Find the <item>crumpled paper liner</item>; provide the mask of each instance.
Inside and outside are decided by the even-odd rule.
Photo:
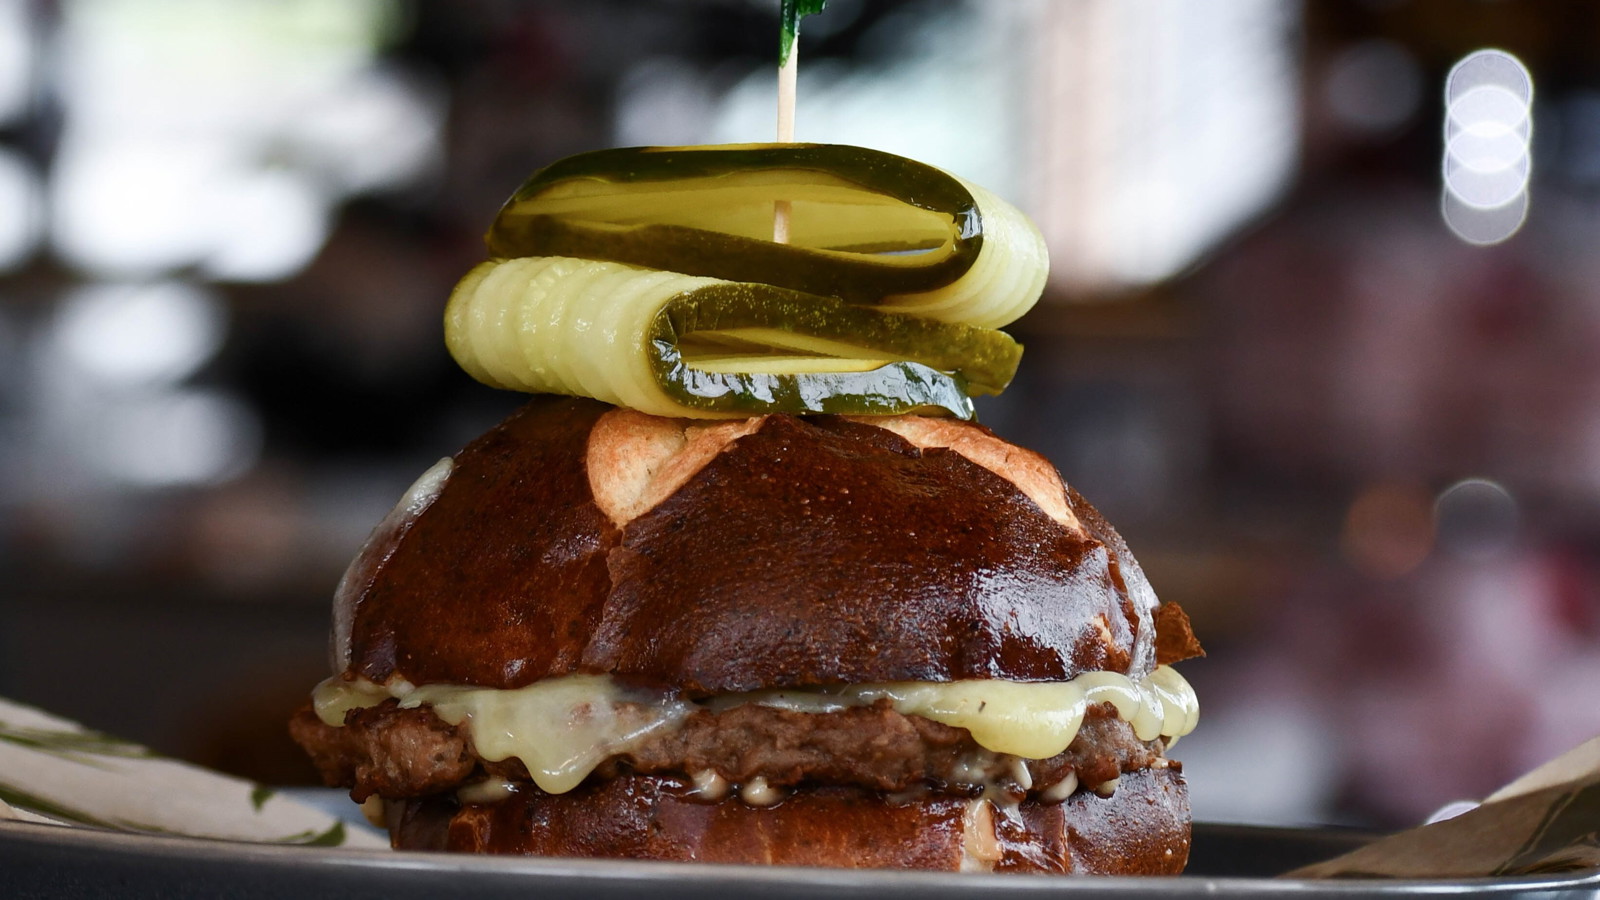
[[[348,828],[337,818],[256,784],[155,755],[147,748],[93,732],[76,723],[0,698],[0,819],[154,834],[170,834],[247,841],[387,849],[387,841],[361,830]]]
[[[1336,858],[1286,873],[1291,878],[1466,878],[1564,873],[1600,868],[1600,738],[1595,738],[1500,789],[1477,807],[1458,816],[1393,835]]]
[[[29,822],[40,824],[63,824],[23,809],[17,809],[0,800],[0,820],[11,820]]]

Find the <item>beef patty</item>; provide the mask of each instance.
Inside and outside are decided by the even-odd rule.
[[[983,749],[963,729],[900,713],[886,703],[815,714],[747,703],[721,711],[698,710],[675,727],[654,732],[601,765],[590,779],[608,779],[624,772],[694,778],[713,773],[737,785],[760,777],[770,786],[823,785],[848,786],[888,792],[925,790],[964,796],[996,788],[1014,798],[1052,796],[1048,790],[1073,775],[1082,787],[1095,787],[1130,771],[1179,764],[1164,759],[1162,741],[1140,741],[1108,702],[1089,706],[1077,737],[1063,753],[1043,760],[1024,759]],[[376,794],[388,799],[421,797],[445,792],[492,777],[525,783],[532,779],[516,758],[492,762],[477,755],[467,732],[438,718],[427,706],[404,710],[392,699],[373,707],[350,710],[342,727],[327,726],[307,705],[290,722],[291,735],[309,752],[328,785],[347,787],[357,802]],[[629,715],[628,704],[623,704],[618,715]]]

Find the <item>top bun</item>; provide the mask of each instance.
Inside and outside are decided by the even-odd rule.
[[[441,489],[414,495],[376,531],[339,588],[334,639],[335,669],[371,679],[513,688],[572,673],[611,673],[625,682],[673,687],[695,696],[789,686],[985,678],[1055,682],[1092,669],[1143,675],[1155,664],[1152,590],[1119,536],[1040,456],[998,440],[983,427],[945,419],[770,416],[716,423],[659,418],[582,399],[538,397],[456,455]]]

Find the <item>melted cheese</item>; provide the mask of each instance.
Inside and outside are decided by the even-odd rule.
[[[515,757],[525,765],[537,786],[550,793],[564,793],[579,785],[603,760],[623,752],[650,733],[677,723],[694,710],[691,703],[654,696],[640,696],[624,690],[607,676],[576,675],[544,680],[523,688],[503,690],[444,685],[414,686],[400,679],[384,686],[330,679],[314,692],[314,708],[325,723],[341,726],[348,709],[374,705],[394,696],[404,709],[429,704],[440,719],[466,729],[479,756],[493,762]]]
[[[515,783],[502,778],[493,777],[467,785],[457,790],[457,797],[462,803],[489,804],[501,802],[513,796],[517,791]]]
[[[994,817],[994,808],[989,799],[980,798],[968,802],[963,814],[962,855],[959,870],[965,872],[992,872],[996,864],[1003,857],[1003,850],[996,831]]]
[[[1063,802],[1076,791],[1079,786],[1079,779],[1076,771],[1070,771],[1065,777],[1042,792],[1041,797],[1045,802],[1056,803]]]
[[[315,712],[329,725],[341,726],[348,711],[396,698],[405,709],[428,704],[441,719],[467,730],[479,755],[492,762],[515,757],[523,762],[540,788],[553,794],[572,790],[604,759],[625,752],[650,733],[675,726],[702,705],[716,711],[751,703],[810,713],[829,712],[887,701],[896,711],[963,728],[987,751],[1029,759],[1049,758],[1063,752],[1076,736],[1089,704],[1110,702],[1140,740],[1173,739],[1191,731],[1198,722],[1198,701],[1192,688],[1174,669],[1162,665],[1138,681],[1116,672],[1088,672],[1066,682],[1044,683],[974,680],[945,683],[911,682],[768,691],[718,696],[697,704],[665,695],[625,690],[607,676],[577,675],[548,679],[520,689],[502,690],[443,685],[414,686],[399,678],[384,686],[361,680],[328,679],[313,694]]]
[[[1129,723],[1140,740],[1187,735],[1198,722],[1198,700],[1192,688],[1173,668],[1163,665],[1139,681],[1115,672],[1086,672],[1066,682],[1014,682],[999,680],[970,680],[945,683],[912,682],[860,685],[831,689],[765,691],[714,698],[708,705],[720,710],[748,702],[805,712],[828,712],[887,700],[898,713],[920,716],[969,731],[978,745],[995,752],[1033,759],[1047,758],[1063,752],[1076,736],[1088,705],[1107,701],[1116,708],[1118,716]]]

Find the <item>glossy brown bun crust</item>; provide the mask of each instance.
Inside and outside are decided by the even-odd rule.
[[[944,420],[906,420],[901,431],[927,433],[921,445],[886,426],[831,416],[800,418],[778,415],[723,425],[655,419],[583,399],[538,397],[460,453],[441,494],[414,520],[375,541],[350,593],[349,635],[335,637],[339,668],[381,683],[397,674],[416,684],[443,683],[512,688],[570,673],[612,673],[622,680],[708,694],[800,685],[958,679],[1064,680],[1086,670],[1147,671],[1154,663],[1153,593],[1120,538],[1039,456],[999,441],[979,426]],[[676,466],[688,477],[624,514],[634,481],[658,483]],[[686,449],[642,468],[630,460],[675,439]]]
[[[969,799],[933,796],[901,805],[887,804],[879,795],[838,788],[803,789],[771,807],[754,807],[734,797],[712,804],[689,797],[680,783],[658,777],[627,775],[560,795],[521,794],[495,804],[455,806],[439,799],[391,805],[389,824],[395,848],[491,853],[864,868],[967,869],[1076,874],[1179,874],[1187,860],[1190,834],[1187,793],[1181,776],[1170,768],[1124,773],[1112,797],[1081,791],[1058,805],[1028,801],[1008,811],[992,806],[974,816]]]

